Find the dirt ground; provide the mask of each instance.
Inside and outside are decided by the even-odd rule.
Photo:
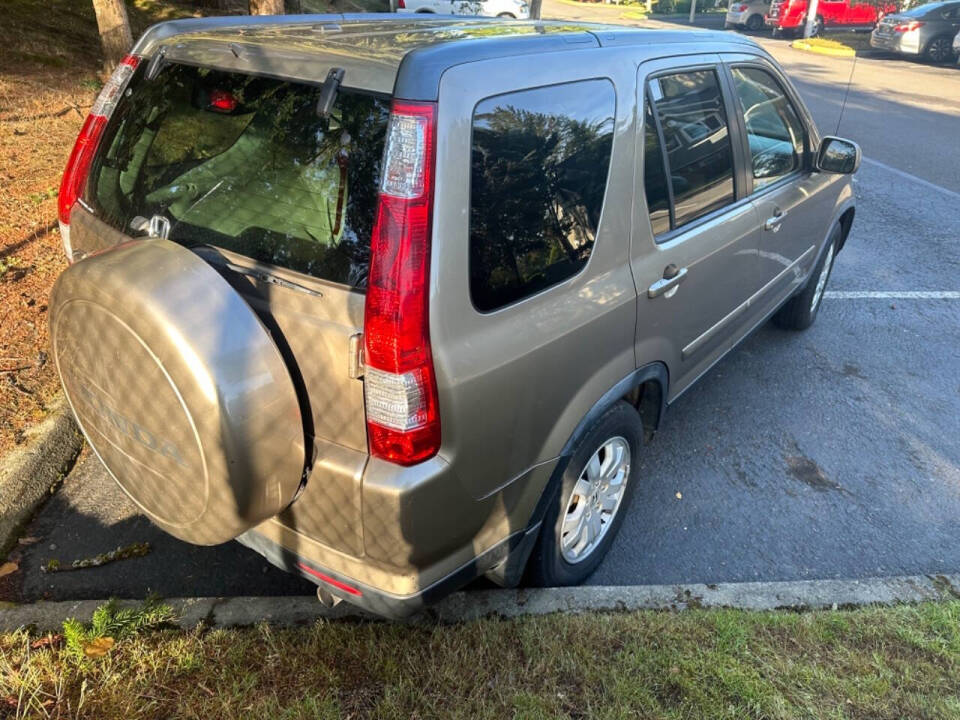
[[[67,266],[57,225],[57,193],[62,172],[77,133],[102,84],[100,45],[90,0],[4,0],[0,25],[0,456],[23,441],[25,428],[43,418],[60,387],[50,355],[47,321],[49,293],[57,276]],[[153,0],[137,0],[128,6],[135,36],[156,20],[199,13],[195,4]]]
[[[50,353],[47,325],[48,298],[53,284],[66,263],[57,226],[57,193],[62,172],[79,129],[104,80],[100,44],[91,0],[3,0],[0,4],[0,456],[24,441],[24,430],[45,416],[60,387]],[[126,0],[134,39],[155,22],[181,17],[245,12],[246,0]],[[333,12],[387,9],[384,0],[289,0],[288,12]]]

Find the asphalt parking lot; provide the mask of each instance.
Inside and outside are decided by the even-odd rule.
[[[749,338],[670,408],[659,434],[643,455],[643,482],[609,556],[589,582],[597,584],[703,583],[956,572],[960,567],[960,288],[960,187],[954,186],[960,153],[956,140],[957,106],[886,95],[874,96],[858,87],[852,91],[841,132],[863,143],[866,159],[856,181],[858,208],[852,234],[838,260],[818,322],[806,333],[789,333],[767,325]],[[21,547],[19,587],[4,586],[9,599],[137,597],[153,591],[165,596],[305,594],[313,586],[269,567],[260,557],[235,543],[212,548],[188,546],[157,530],[133,508],[92,456],[85,455],[59,492],[43,508],[24,534],[35,542]],[[796,67],[798,83],[824,132],[832,132],[841,100],[836,81],[808,67]],[[49,574],[40,570],[52,557],[64,564],[136,542],[150,542],[149,555],[93,569]],[[919,146],[912,153],[904,138]]]

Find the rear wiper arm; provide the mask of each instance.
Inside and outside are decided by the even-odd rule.
[[[320,96],[317,103],[316,110],[317,116],[322,119],[329,117],[345,74],[344,69],[335,67],[330,70],[321,88]]]

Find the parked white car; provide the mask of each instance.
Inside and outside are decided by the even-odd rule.
[[[391,0],[391,6],[394,12],[403,13],[431,13],[449,15],[469,15],[523,19],[530,18],[529,4],[524,0]]]
[[[955,56],[956,54],[958,64],[960,64],[960,32],[953,38],[952,49]]]
[[[770,0],[749,0],[745,2],[739,2],[731,0],[725,19],[725,28],[745,28],[751,31],[758,31],[764,28],[764,17],[770,9]]]

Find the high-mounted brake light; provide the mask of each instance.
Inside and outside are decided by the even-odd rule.
[[[431,220],[434,183],[436,104],[394,101],[388,126],[377,214],[372,236],[364,325],[365,359],[364,391],[369,443],[373,455],[401,465],[411,465],[436,455],[440,445],[440,425],[436,383],[429,336],[429,293]]]
[[[81,194],[91,167],[92,160],[107,123],[140,61],[139,56],[129,55],[124,57],[102,89],[82,127],[68,160],[61,183],[58,198],[58,212],[61,234],[68,259],[72,261],[72,250],[69,237],[70,213],[76,201]]]

